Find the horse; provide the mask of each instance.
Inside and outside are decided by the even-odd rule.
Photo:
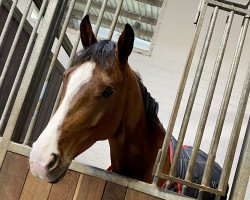
[[[153,179],[152,172],[157,154],[163,143],[165,131],[157,115],[158,111],[158,104],[147,90],[138,74],[133,71],[128,62],[128,58],[132,51],[134,42],[134,31],[130,25],[127,23],[118,40],[117,45],[115,42],[108,40],[97,41],[92,29],[88,14],[82,20],[80,24],[80,33],[83,50],[77,54],[73,64],[70,68],[66,70],[63,76],[63,85],[61,97],[57,110],[37,140],[33,144],[29,160],[31,173],[40,179],[50,182],[54,182],[60,178],[68,168],[74,158],[89,148],[96,142],[102,140],[108,140],[110,148],[110,152],[112,172],[148,183],[152,183]],[[164,173],[168,174],[171,166],[169,148],[163,170]],[[157,185],[163,185],[163,180],[159,179]]]

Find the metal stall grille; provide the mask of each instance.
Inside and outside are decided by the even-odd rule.
[[[239,136],[243,118],[248,100],[250,88],[250,65],[248,68],[235,119],[231,136],[225,157],[225,159],[218,189],[214,189],[210,187],[211,174],[213,168],[223,126],[238,67],[249,24],[249,17],[250,11],[249,4],[243,5],[228,1],[216,0],[201,0],[195,20],[196,28],[192,45],[190,50],[179,86],[171,116],[168,124],[167,131],[162,148],[159,152],[155,168],[155,176],[163,178],[167,180],[167,187],[170,186],[171,181],[177,182],[183,184],[182,193],[185,194],[187,186],[199,189],[199,199],[202,199],[203,191],[211,192],[217,195],[224,195],[226,191],[235,151]],[[228,12],[222,40],[220,44],[209,85],[195,137],[192,153],[188,166],[186,175],[184,180],[175,177],[176,170],[180,156],[181,149],[185,138],[189,121],[203,70],[217,18],[219,11]],[[206,165],[201,184],[191,182],[197,157],[203,136],[209,112],[213,97],[219,74],[230,32],[235,15],[242,16],[242,23],[237,45],[231,67],[220,108],[215,127]],[[197,67],[188,100],[178,137],[178,141],[169,175],[162,173],[163,166],[176,121],[190,69],[196,49],[197,44],[206,14],[208,7],[213,9],[211,18],[208,27]]]
[[[216,190],[209,187],[209,182],[211,171],[213,165],[228,104],[239,62],[249,22],[249,12],[248,5],[240,5],[226,1],[206,0],[201,0],[195,22],[197,24],[193,42],[180,84],[175,103],[162,150],[160,151],[155,176],[182,183],[182,184],[220,195],[225,194],[225,192],[235,150],[231,147],[236,146],[249,92],[250,78],[250,70],[248,70],[241,99],[229,145],[225,162],[219,188]],[[19,14],[19,24],[1,73],[0,84],[0,88],[4,85],[13,56],[18,45],[23,29],[29,29],[29,33],[27,39],[26,49],[21,57],[20,64],[16,71],[15,79],[6,98],[1,116],[0,125],[0,133],[2,137],[0,141],[0,167],[2,164],[7,151],[18,152],[24,155],[28,155],[30,150],[29,146],[38,135],[33,134],[40,131],[42,127],[37,128],[35,124],[46,116],[42,124],[45,125],[56,108],[60,97],[62,80],[61,75],[65,69],[58,60],[60,51],[65,51],[68,58],[67,63],[65,68],[70,67],[72,63],[79,44],[80,34],[78,33],[75,41],[72,45],[67,36],[66,31],[69,25],[77,0],[59,0],[49,1],[29,0],[24,14]],[[191,182],[192,173],[196,159],[198,150],[200,146],[207,117],[220,69],[234,15],[238,15],[243,16],[243,21],[238,43],[225,92],[212,143],[210,148],[209,157],[206,168],[204,177],[201,185],[197,184]],[[180,180],[174,176],[181,147],[184,140],[187,127],[207,54],[217,17],[220,10],[228,11],[228,17],[214,69],[199,125],[195,139],[194,147],[185,180]],[[162,169],[168,146],[171,137],[193,57],[206,13],[207,7],[214,8],[195,77],[179,136],[179,140],[170,173],[169,175],[163,174]],[[84,0],[84,11],[82,17],[89,13],[92,5],[95,5],[100,8],[98,17],[96,17],[95,34],[97,35],[104,17],[106,9],[113,11],[113,20],[111,21],[107,38],[111,39],[118,21],[118,17],[122,13],[136,18],[136,16],[121,10],[124,0],[118,0],[115,8],[108,5],[109,1],[105,0],[100,4],[100,1]],[[8,14],[2,29],[0,39],[0,51],[8,34],[9,25],[18,11],[17,5],[18,1],[0,0],[0,7],[8,9]],[[31,26],[27,21],[27,16],[31,12],[30,8],[33,3],[39,10],[35,25]],[[75,162],[70,168],[79,171],[94,171],[87,167],[80,166]],[[131,187],[154,192],[159,191],[146,186],[143,188],[129,181]],[[156,25],[156,20],[150,20],[139,15],[139,18],[152,25]],[[156,2],[158,7],[162,5],[163,1],[144,1],[152,4]],[[148,37],[151,29],[145,30],[141,33]],[[45,106],[47,96],[52,96]],[[105,177],[103,172],[99,172],[99,176]],[[41,110],[48,110],[43,116]],[[22,143],[20,145],[11,141]],[[182,192],[185,193],[185,186]]]

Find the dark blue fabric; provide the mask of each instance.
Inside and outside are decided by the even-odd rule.
[[[181,149],[180,157],[175,176],[178,178],[183,179],[185,178],[185,176],[190,158],[191,157],[192,149],[194,147],[188,146],[184,146],[186,147]],[[201,183],[205,167],[208,155],[204,152],[200,150],[199,151],[192,179],[192,182],[200,184]],[[217,188],[219,183],[220,177],[222,170],[218,163],[214,162],[214,167],[212,171],[212,174],[210,183],[210,187],[215,188]],[[197,198],[198,196],[198,190],[193,188],[188,187],[186,193],[186,195]],[[173,156],[177,145],[177,141],[173,136],[171,140],[172,150],[172,158]],[[213,199],[214,195],[208,193],[204,196],[208,195],[205,199]]]

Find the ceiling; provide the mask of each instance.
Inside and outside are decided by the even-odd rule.
[[[163,0],[124,0],[118,21],[116,27],[116,31],[121,32],[123,29],[125,24],[128,23],[133,26],[136,36],[136,37],[146,41],[151,41],[152,36],[154,32],[159,15],[161,7],[163,3]],[[101,27],[109,29],[111,25],[115,11],[119,0],[108,0],[108,2],[104,14],[101,25]],[[79,23],[75,23],[75,19],[79,21],[82,17],[86,6],[87,0],[77,0],[75,4],[70,23],[70,28],[78,29]],[[99,14],[102,4],[103,0],[93,0],[89,11],[90,19],[92,24],[95,24],[98,18]]]

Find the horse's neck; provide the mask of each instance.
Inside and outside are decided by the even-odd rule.
[[[155,129],[150,133],[147,127],[145,114],[144,109],[143,101],[140,93],[140,89],[136,81],[129,80],[130,85],[128,86],[130,93],[126,95],[126,108],[128,108],[123,115],[123,119],[116,134],[113,138],[109,139],[111,154],[111,158],[112,170],[117,173],[133,178],[148,182],[152,182],[152,173],[153,167],[158,151],[161,147],[164,136],[164,130],[159,121],[156,119]]]

